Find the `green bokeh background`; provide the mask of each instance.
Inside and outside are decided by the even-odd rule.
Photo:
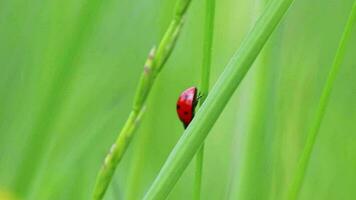
[[[135,89],[147,55],[152,46],[158,43],[170,21],[175,1],[169,0],[46,0],[2,0],[0,4],[0,193],[11,193],[20,199],[42,200],[89,199],[99,167],[129,113]],[[354,0],[296,0],[272,36],[212,130],[206,141],[202,195],[204,200],[237,199],[247,200],[284,199],[316,110],[318,101]],[[175,49],[153,88],[141,126],[117,171],[105,199],[123,199],[134,200],[142,198],[183,131],[183,127],[176,117],[175,102],[180,92],[186,88],[199,83],[204,19],[204,0],[193,1],[186,17],[184,27]],[[316,143],[300,194],[300,200],[347,200],[356,198],[356,83],[356,25],[352,30],[352,37],[346,49],[347,53],[336,82]],[[216,14],[213,46],[212,85],[265,6],[267,0],[219,0],[216,4]],[[194,162],[191,163],[169,196],[170,200],[191,199],[193,190]]]

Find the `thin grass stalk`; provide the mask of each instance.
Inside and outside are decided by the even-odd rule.
[[[169,156],[158,175],[144,197],[144,200],[158,200],[166,198],[169,193],[191,160],[203,143],[210,130],[221,113],[234,92],[239,85],[273,31],[284,15],[293,1],[294,0],[275,0],[270,3],[252,29],[242,43],[240,48],[234,54],[223,72],[210,92],[207,98],[197,113],[195,117],[185,131]]]
[[[343,34],[341,37],[337,51],[331,68],[320,99],[315,117],[312,125],[308,133],[306,143],[303,150],[296,172],[294,176],[293,181],[288,191],[288,199],[293,200],[297,199],[301,188],[303,184],[307,168],[309,164],[310,159],[320,128],[323,119],[329,102],[331,93],[334,86],[334,83],[345,55],[346,50],[346,46],[351,36],[352,28],[355,23],[356,15],[356,2],[355,0],[347,22],[345,26]]]
[[[197,153],[196,156],[195,178],[194,183],[193,199],[198,200],[202,199],[201,198],[202,182],[203,170],[204,152],[204,142],[201,147]]]
[[[103,198],[117,166],[121,160],[129,145],[132,138],[140,123],[140,119],[144,112],[145,104],[148,96],[156,79],[157,76],[162,69],[164,65],[171,53],[174,47],[182,26],[183,24],[184,17],[191,0],[178,0],[174,11],[174,15],[171,22],[156,51],[155,48],[152,49],[145,63],[144,67],[134,99],[132,110],[127,120],[117,138],[115,142],[110,149],[109,153],[106,156],[102,166],[98,173],[93,193],[93,200],[100,200]]]
[[[208,94],[209,90],[210,75],[212,51],[212,47],[214,31],[215,5],[215,0],[206,0],[206,4],[204,32],[203,51],[203,57],[201,69],[201,80],[199,89],[200,89],[201,100],[199,102],[199,108],[204,102]],[[196,155],[196,170],[195,174],[194,193],[194,200],[201,200],[202,180],[203,170],[204,152],[204,142]]]

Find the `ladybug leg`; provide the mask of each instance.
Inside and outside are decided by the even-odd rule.
[[[198,100],[204,96],[199,93],[197,98],[195,99],[198,101],[200,101]]]
[[[194,101],[194,105],[196,106],[198,102],[203,96],[203,95],[199,93],[195,100]]]

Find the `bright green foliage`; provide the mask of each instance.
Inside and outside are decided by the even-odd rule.
[[[287,11],[293,0],[282,0],[271,2],[263,12],[255,24],[242,43],[240,48],[236,51],[214,85],[206,100],[200,108],[197,114],[187,128],[167,159],[161,170],[145,195],[143,200],[148,200],[165,199],[168,195],[189,164],[195,153],[198,152],[208,134],[233,94],[247,73],[268,39]]]
[[[0,4],[0,198],[4,190],[24,199],[44,200],[85,199],[90,198],[96,175],[105,155],[122,127],[131,109],[134,93],[148,52],[162,37],[170,22],[175,4],[173,0],[158,0],[142,1],[54,0],[48,1],[2,0]],[[340,39],[354,0],[296,0],[282,22],[275,31],[208,136],[205,145],[202,199],[212,200],[223,199],[262,199],[281,200],[285,198],[301,153]],[[183,128],[175,113],[175,102],[180,92],[191,85],[198,85],[201,62],[204,14],[203,1],[193,1],[185,19],[185,25],[176,47],[154,86],[147,105],[147,110],[136,136],[116,172],[105,199],[141,199],[155,178],[170,152],[183,132]],[[299,196],[301,200],[351,199],[356,196],[354,188],[356,161],[356,123],[356,67],[356,28],[352,27],[349,43],[327,107]],[[216,14],[211,75],[213,84],[263,9],[264,0],[216,0]],[[193,196],[194,166],[192,161],[167,199],[176,200]]]

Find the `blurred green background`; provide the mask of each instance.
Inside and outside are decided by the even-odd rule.
[[[151,47],[159,42],[170,21],[175,1],[169,0],[54,0],[48,1],[2,0],[0,4],[0,199],[25,199],[38,200],[89,199],[91,194],[97,172],[105,155],[128,115],[135,90],[146,57]],[[352,5],[352,0],[296,0],[272,36],[207,138],[204,164],[202,196],[204,200],[236,199],[269,200],[284,199],[315,112],[318,101]],[[177,118],[175,111],[176,100],[181,91],[188,87],[199,83],[199,72],[201,63],[204,14],[204,0],[193,1],[186,17],[186,23],[173,53],[154,86],[142,124],[117,171],[105,199],[123,199],[134,200],[142,198],[183,131],[183,127]],[[356,83],[356,29],[354,25],[351,40],[328,106],[300,195],[300,199],[345,200],[356,198]],[[212,83],[216,80],[226,64],[264,8],[267,0],[219,0],[216,4],[216,13],[213,48]],[[167,199],[191,199],[193,190],[194,166],[193,161]]]

